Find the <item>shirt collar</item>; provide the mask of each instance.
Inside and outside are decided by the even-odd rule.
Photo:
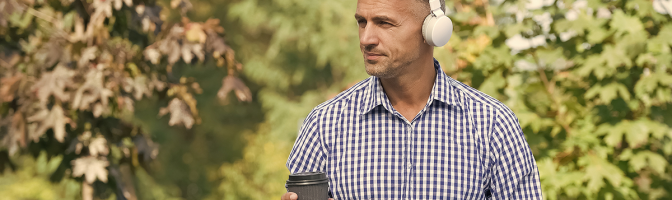
[[[437,73],[433,88],[429,98],[450,105],[457,105],[454,89],[452,86],[454,80],[446,75],[443,71],[438,61],[434,58],[434,67]],[[365,94],[362,106],[360,110],[360,114],[366,114],[381,104],[386,109],[391,112],[394,110],[386,94],[385,93],[378,77],[373,76],[370,80],[368,85],[364,92]]]

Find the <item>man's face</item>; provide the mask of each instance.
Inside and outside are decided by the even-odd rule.
[[[421,32],[424,15],[417,12],[422,11],[420,3],[415,0],[358,0],[355,18],[358,20],[359,28],[360,49],[364,57],[366,70],[369,75],[376,76],[382,78],[391,78],[396,77],[408,70],[409,64],[418,59],[422,53],[428,53],[422,51],[424,42]]]

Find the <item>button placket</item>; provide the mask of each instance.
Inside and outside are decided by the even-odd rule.
[[[406,175],[407,184],[406,187],[409,188],[406,192],[405,196],[410,197],[412,188],[413,188],[413,179],[412,181],[413,167],[412,159],[413,151],[413,140],[412,138],[414,134],[413,125],[409,123],[407,130],[407,136],[406,134],[408,148],[405,154],[407,154],[406,165],[407,172]]]
[[[402,138],[403,139],[402,146],[402,169],[403,173],[402,182],[402,198],[406,199],[408,197],[407,192],[409,191],[408,184],[409,180],[408,179],[408,175],[409,171],[407,167],[403,166],[403,164],[407,163],[408,159],[409,159],[408,150],[409,146],[408,137],[410,134],[410,129],[407,127],[405,131],[401,132],[403,133]]]
[[[413,140],[412,138],[414,134],[413,133],[413,127],[411,123],[408,128],[408,132],[407,137],[408,143],[407,141],[408,148],[406,154],[408,154],[406,162],[406,166],[409,171],[408,175],[410,176],[412,172],[411,171],[413,165],[411,156],[413,155]]]

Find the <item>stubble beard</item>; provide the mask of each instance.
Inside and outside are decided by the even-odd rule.
[[[406,72],[410,65],[413,61],[419,59],[419,55],[410,55],[405,58],[400,60],[394,61],[390,59],[392,58],[386,57],[378,61],[369,60],[365,60],[365,70],[369,75],[384,79],[397,77],[403,73]]]

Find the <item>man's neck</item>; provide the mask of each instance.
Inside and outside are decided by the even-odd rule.
[[[436,71],[434,68],[433,58],[429,56],[429,59],[424,58],[406,68],[409,70],[401,75],[402,76],[392,78],[380,79],[383,88],[393,107],[399,112],[410,122],[414,119],[414,118],[425,106],[431,93],[436,77]]]

